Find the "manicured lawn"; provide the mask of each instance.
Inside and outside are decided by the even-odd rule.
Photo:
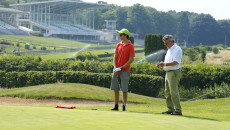
[[[42,59],[60,59],[73,58],[75,57],[76,52],[72,52],[70,53],[59,53],[44,55],[40,55]]]
[[[52,47],[56,46],[58,50],[58,48],[70,48],[75,47],[75,48],[79,47],[83,47],[88,44],[92,45],[90,46],[92,47],[96,47],[115,46],[115,44],[107,43],[99,43],[101,44],[96,43],[92,43],[80,42],[76,41],[68,40],[57,38],[38,37],[32,36],[23,36],[5,35],[1,35],[0,37],[0,41],[5,41],[16,44],[16,43],[20,43],[21,46],[24,46],[26,42],[32,45],[39,46]]]
[[[58,53],[45,55],[41,55],[42,58],[45,59],[61,59],[70,58],[74,58],[77,52],[72,52],[68,53]],[[106,50],[93,50],[89,51],[92,52],[92,53],[97,55],[102,54],[108,53],[109,54],[114,54],[114,51],[116,50],[112,49],[108,49]],[[144,58],[144,52],[140,53],[136,53],[135,56],[135,61],[137,61],[143,58]],[[135,50],[143,50],[143,48],[135,48]],[[109,58],[114,57],[112,56],[110,57],[106,57]]]
[[[181,103],[183,110],[183,116],[162,115],[161,112],[166,110],[165,99],[153,98],[129,93],[128,98],[129,101],[139,103],[143,103],[141,104],[127,105],[127,112],[117,111],[119,112],[109,111],[114,106],[102,106],[86,107],[76,106],[78,109],[63,109],[52,107],[26,106],[4,105],[0,105],[0,111],[1,122],[0,120],[1,129],[187,129],[192,129],[190,130],[198,129],[202,130],[206,129],[215,130],[226,130],[230,128],[230,98],[217,99],[207,100],[189,101]],[[107,88],[104,88],[91,85],[79,84],[69,84],[71,83],[64,84],[52,84],[10,89],[0,89],[0,96],[6,96],[41,99],[42,98],[56,98],[62,99],[75,98],[91,100],[113,101],[113,92]],[[99,110],[90,110],[94,108]]]
[[[0,112],[1,119],[0,124],[2,130],[25,129],[29,130],[32,129],[50,129],[54,130],[61,129],[184,129],[188,129],[192,130],[196,129],[205,130],[203,129],[215,130],[219,129],[224,130],[230,129],[230,125],[229,121],[223,121],[212,119],[202,118],[198,118],[194,116],[176,116],[164,115],[156,113],[150,113],[128,112],[121,112],[101,111],[89,110],[67,109],[63,109],[52,107],[45,107],[23,106],[18,106],[0,105]]]

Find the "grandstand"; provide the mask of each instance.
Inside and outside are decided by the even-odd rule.
[[[104,33],[100,31],[94,30],[94,9],[99,7],[106,6],[105,4],[100,4],[84,2],[80,1],[62,0],[38,2],[29,3],[15,4],[9,5],[12,7],[24,13],[17,16],[16,17],[14,25],[21,26],[26,30],[31,30],[37,32],[43,33],[46,37],[54,37],[68,39],[82,41],[100,41],[100,36],[104,35]]]
[[[19,29],[18,28],[15,22],[16,15],[19,14],[23,13],[23,12],[18,10],[5,8],[0,8],[0,34],[5,35],[27,35],[29,34]]]
[[[101,7],[106,6],[106,4],[91,3],[87,2],[68,0],[53,0],[48,1],[27,3],[10,4],[12,5],[9,5],[15,9],[6,8],[0,9],[0,34],[17,35],[26,35],[36,33],[41,33],[45,36],[79,41],[96,42],[112,42],[112,43],[120,41],[120,38],[116,31],[116,20],[105,20],[106,24],[106,28],[102,30],[95,30],[94,23],[95,18],[94,13],[94,9]],[[138,35],[133,33],[129,33],[136,38]]]

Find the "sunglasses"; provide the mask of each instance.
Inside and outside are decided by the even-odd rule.
[[[120,38],[122,35],[127,35],[125,34],[120,34]]]

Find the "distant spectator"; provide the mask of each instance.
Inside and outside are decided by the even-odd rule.
[[[16,55],[20,55],[20,50],[19,47],[16,53],[18,54]]]
[[[17,50],[16,51],[16,47],[15,49],[14,47],[13,54],[15,54]]]

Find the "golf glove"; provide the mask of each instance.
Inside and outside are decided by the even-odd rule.
[[[115,69],[114,68],[114,72],[117,72],[122,70],[123,68],[124,67],[120,67]]]

